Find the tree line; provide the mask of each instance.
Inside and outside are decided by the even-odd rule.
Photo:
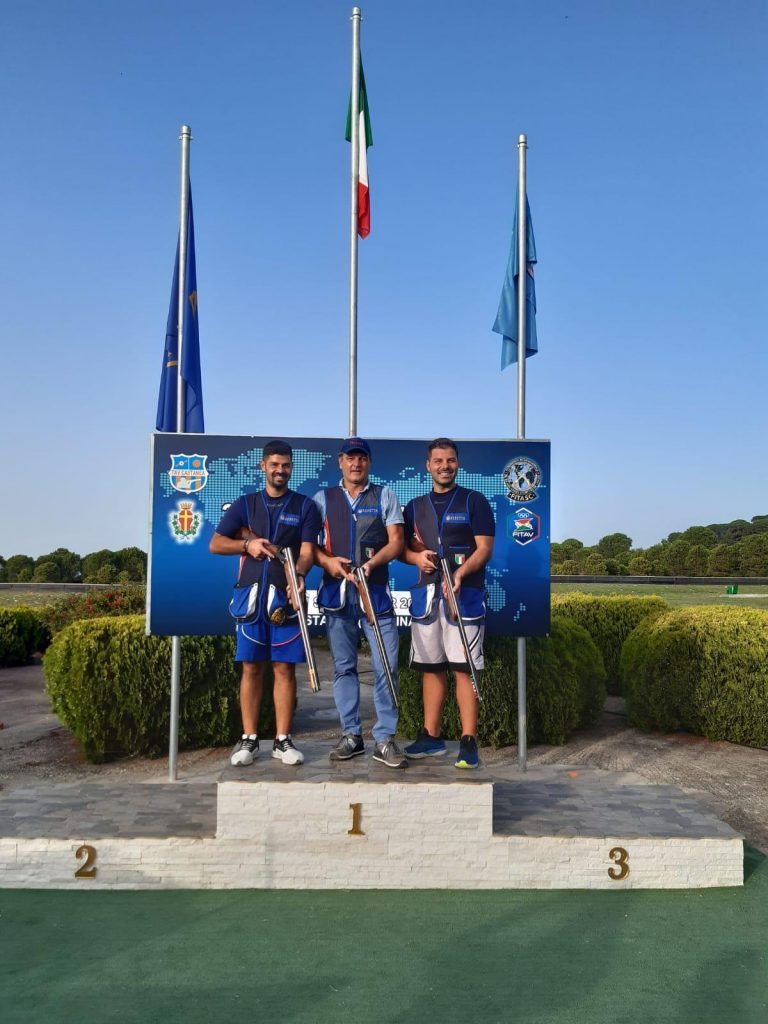
[[[60,548],[36,558],[22,554],[16,554],[6,558],[0,555],[0,582],[38,582],[45,583],[56,582],[79,583],[146,583],[147,557],[145,552],[135,546],[114,551],[105,549],[82,556],[65,548]]]
[[[684,531],[671,533],[659,543],[645,549],[633,547],[632,539],[624,533],[607,534],[591,547],[574,537],[551,544],[551,571],[553,575],[644,575],[701,577],[706,576],[768,576],[768,515],[754,516],[750,521],[740,519],[727,523],[691,527]],[[114,551],[105,549],[82,556],[62,547],[37,558],[21,554],[0,558],[0,582],[146,583],[147,555],[140,548],[130,547]]]
[[[632,539],[624,533],[608,534],[590,548],[574,537],[551,545],[551,571],[553,575],[592,575],[679,576],[701,577],[710,576],[768,576],[768,515],[754,516],[750,521],[740,519],[727,523],[691,527],[684,531],[671,533],[662,541],[647,548],[634,548]]]

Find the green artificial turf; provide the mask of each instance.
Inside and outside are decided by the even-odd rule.
[[[768,1019],[768,859],[748,849],[744,889],[672,891],[429,892],[167,891],[160,892],[0,891],[0,1019],[6,1024],[21,1022],[141,1022],[145,1024],[343,1022],[506,1022],[526,1024],[731,1024],[764,1024]]]

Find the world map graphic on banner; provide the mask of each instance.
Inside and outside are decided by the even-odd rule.
[[[148,631],[165,635],[217,634],[233,628],[226,609],[237,569],[236,559],[212,556],[206,549],[225,508],[244,494],[263,488],[263,477],[259,467],[264,443],[272,438],[157,434],[153,436],[152,513]],[[493,559],[486,568],[487,632],[531,636],[549,632],[549,443],[545,441],[458,441],[461,463],[456,483],[480,492],[489,500],[497,523]],[[425,469],[426,441],[417,440],[370,439],[373,452],[370,481],[391,487],[402,506],[431,490],[432,481]],[[290,488],[312,497],[319,489],[339,485],[338,455],[339,439],[287,439],[294,449]],[[415,568],[399,562],[390,563],[390,581],[399,627],[409,626],[410,587],[415,583]],[[315,632],[325,621],[315,601],[320,575],[316,568],[307,579],[308,619]]]

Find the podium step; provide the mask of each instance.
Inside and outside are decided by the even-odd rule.
[[[0,794],[0,887],[136,889],[189,888],[459,888],[464,889],[687,888],[743,885],[743,839],[706,809],[698,798],[673,786],[647,785],[638,776],[581,767],[541,766],[522,773],[513,765],[483,767],[474,773],[455,770],[452,756],[411,764],[407,770],[393,771],[362,757],[343,764],[329,764],[327,743],[303,746],[308,758],[303,766],[287,767],[267,756],[246,768],[224,768],[214,780],[115,784],[90,783],[27,787]]]

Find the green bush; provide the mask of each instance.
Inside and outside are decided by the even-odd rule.
[[[79,740],[88,759],[99,763],[121,755],[159,756],[167,752],[169,728],[171,638],[145,636],[142,616],[80,620],[63,629],[54,639],[44,658],[45,683],[54,711]],[[238,695],[239,673],[234,663],[234,639],[230,637],[183,637],[181,645],[179,748],[197,748],[232,743],[241,732]],[[259,732],[267,735],[274,727],[274,710],[272,702],[272,675],[266,675]]]
[[[640,622],[647,618],[653,618],[669,610],[669,606],[662,598],[655,596],[644,597],[615,595],[593,596],[577,592],[552,596],[552,616],[565,615],[573,619],[587,630],[601,653],[606,671],[608,693],[621,694],[619,663],[622,646],[625,640]]]
[[[42,610],[20,606],[12,609],[0,609],[0,666],[25,665],[35,653],[44,651],[50,640],[50,634],[41,614]]]
[[[51,634],[54,635],[73,622],[98,617],[139,614],[144,612],[146,599],[144,586],[140,585],[118,587],[108,590],[85,590],[81,593],[74,593],[55,601],[41,610]]]
[[[605,672],[598,649],[586,630],[564,615],[553,619],[549,638],[530,638],[527,643],[527,704],[528,740],[560,745],[575,728],[593,723],[601,713],[605,698]],[[485,643],[485,666],[480,683],[483,700],[479,708],[478,738],[480,743],[497,748],[517,742],[517,640],[512,638],[488,637]],[[400,728],[406,735],[415,736],[424,723],[420,674],[409,667],[410,639],[405,636],[401,639],[399,673],[400,699]],[[449,739],[459,739],[461,732],[454,687],[450,686],[443,719],[442,734]]]
[[[708,738],[755,746],[768,746],[768,613],[758,609],[699,606],[674,611],[640,624],[626,641],[620,661],[629,722],[644,730],[664,730],[685,729]]]

